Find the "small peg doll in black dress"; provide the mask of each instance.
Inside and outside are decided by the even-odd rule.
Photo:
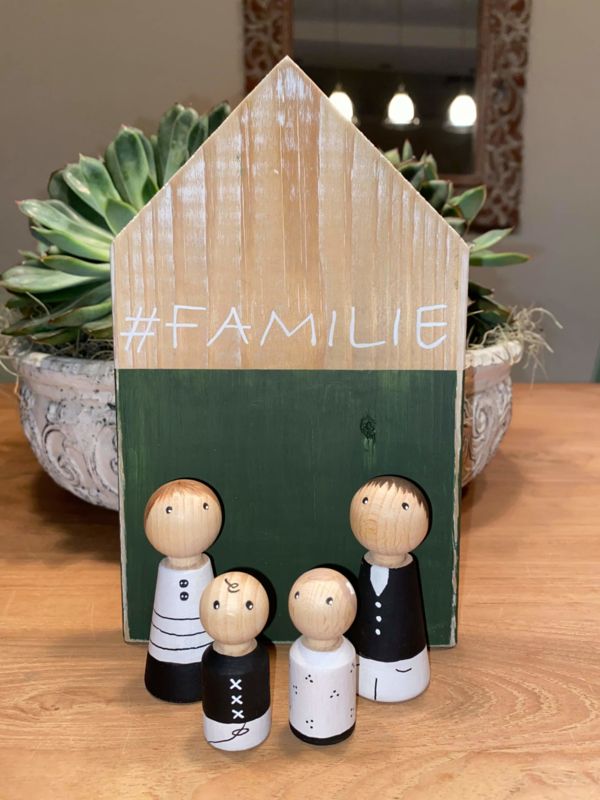
[[[204,734],[208,743],[219,749],[234,751],[247,750],[260,744],[269,736],[271,725],[269,659],[266,647],[255,638],[263,629],[268,619],[269,603],[265,589],[257,579],[245,572],[229,572],[215,578],[204,592],[199,609],[203,626],[215,641],[205,651],[202,663]]]

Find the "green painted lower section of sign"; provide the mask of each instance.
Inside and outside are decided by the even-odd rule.
[[[298,636],[287,615],[287,594],[298,574],[319,564],[339,565],[357,573],[363,551],[349,529],[348,510],[352,495],[363,482],[374,475],[395,474],[411,477],[427,492],[434,513],[430,535],[416,552],[421,572],[429,638],[432,645],[453,645],[455,602],[454,504],[457,487],[454,434],[456,379],[455,372],[426,371],[119,370],[118,378],[118,404],[126,559],[126,602],[129,637],[146,640],[149,629],[157,565],[161,556],[148,544],[143,531],[143,510],[148,497],[161,483],[181,477],[198,478],[211,484],[221,496],[225,510],[224,529],[210,552],[218,573],[234,568],[253,568],[267,577],[276,592],[276,610],[267,633],[273,640],[289,640]]]

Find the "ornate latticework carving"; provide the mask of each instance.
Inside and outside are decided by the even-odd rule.
[[[271,68],[286,55],[291,54],[292,44],[292,0],[245,0],[244,9],[245,51],[246,91],[251,91]]]
[[[482,0],[480,32],[480,61],[478,71],[478,103],[480,118],[476,159],[478,177],[488,186],[488,200],[477,221],[477,226],[482,228],[515,226],[518,222],[521,187],[523,137],[522,128],[531,6],[531,0]]]

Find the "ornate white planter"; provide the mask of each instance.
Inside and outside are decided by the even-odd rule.
[[[512,383],[510,375],[511,367],[521,359],[523,350],[520,342],[514,340],[480,349],[467,350],[466,357],[463,444],[463,473],[462,480],[464,486],[481,472],[493,457],[510,423],[512,411]]]
[[[114,510],[118,508],[117,485],[117,458],[114,365],[112,361],[99,361],[51,356],[34,352],[14,359],[18,374],[21,419],[24,431],[41,466],[59,485],[88,502]]]
[[[21,419],[25,433],[41,466],[59,485],[88,502],[114,510],[118,508],[117,485],[117,457],[114,370],[114,362],[57,357],[39,353],[30,353],[15,359],[18,374]],[[463,485],[481,472],[493,456],[510,422],[512,392],[509,368],[521,358],[522,348],[516,341],[467,352],[465,382],[465,413],[463,455]]]

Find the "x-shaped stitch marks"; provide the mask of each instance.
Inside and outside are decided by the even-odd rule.
[[[242,679],[236,679],[230,678],[230,689],[235,689],[242,690],[242,688],[241,683]]]

